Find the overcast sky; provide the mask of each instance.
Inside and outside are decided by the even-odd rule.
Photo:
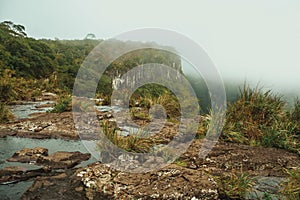
[[[231,79],[250,80],[255,83],[260,82],[267,87],[280,89],[285,91],[294,90],[300,94],[300,0],[211,0],[189,0],[185,1],[165,0],[82,0],[0,0],[0,20],[10,20],[16,23],[25,25],[28,35],[37,38],[83,39],[88,33],[93,33],[99,38],[109,38],[126,31],[146,27],[154,27],[170,29],[188,36],[204,48],[216,65],[224,79]]]

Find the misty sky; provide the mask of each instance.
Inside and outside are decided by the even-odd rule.
[[[166,0],[118,0],[18,0],[0,0],[0,20],[10,20],[16,23],[25,25],[28,35],[37,38],[82,39],[89,33],[93,33],[99,38],[109,38],[126,31],[146,27],[154,27],[174,30],[189,37],[203,47],[214,62],[219,70],[223,79],[230,79],[249,80],[254,83],[260,83],[267,87],[286,91],[293,90],[300,94],[300,0],[294,0],[205,0],[190,0],[186,1]]]

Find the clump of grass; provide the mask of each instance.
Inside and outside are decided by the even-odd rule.
[[[134,107],[130,109],[130,113],[132,118],[136,120],[143,120],[147,122],[149,122],[151,119],[150,115],[144,110]]]
[[[273,126],[276,121],[281,121],[285,117],[285,113],[284,108],[285,104],[281,97],[273,94],[269,91],[265,92],[258,88],[252,89],[247,86],[243,86],[245,87],[240,91],[240,96],[238,100],[232,104],[229,104],[228,109],[226,120],[225,132],[224,136],[226,137],[228,132],[231,131],[243,134],[249,141],[252,139],[258,140],[257,139],[261,138],[265,130]]]
[[[14,117],[12,113],[10,112],[5,103],[1,102],[0,103],[0,123],[3,123],[11,121]]]
[[[264,92],[263,90],[258,88],[252,89],[246,86],[240,91],[240,96],[237,101],[232,104],[229,104],[226,119],[226,123],[224,128],[222,137],[225,141],[242,143],[246,144],[267,146],[268,147],[274,147],[286,149],[295,152],[300,153],[300,146],[296,136],[297,130],[298,130],[296,120],[300,115],[300,103],[297,101],[294,109],[290,114],[286,109],[286,105],[280,96],[273,94],[269,91]]]
[[[118,131],[116,127],[111,127],[108,125],[108,121],[103,121],[102,124],[102,130],[105,135],[107,138],[109,140],[115,145],[122,149],[123,149],[129,152],[142,153],[149,152],[152,146],[155,145],[155,141],[152,140],[148,138],[141,137],[143,133],[143,130],[141,130],[137,133],[126,136],[119,135]],[[107,149],[104,147],[100,145],[103,145],[103,142],[98,144],[101,146],[99,146],[100,150],[103,149]]]
[[[246,173],[243,172],[239,174],[231,173],[227,175],[223,175],[220,177],[216,179],[219,187],[219,192],[221,197],[225,199],[244,199],[246,194],[249,192],[253,185],[253,179]]]
[[[71,95],[67,94],[63,94],[61,95],[60,95],[58,99],[56,104],[54,106],[53,110],[52,110],[49,112],[56,113],[60,113],[70,111],[72,110],[72,99]]]
[[[134,102],[139,102],[139,105],[142,107],[149,109],[153,106],[155,105],[159,105],[163,106],[166,112],[168,119],[175,119],[181,116],[180,106],[178,101],[175,95],[172,93],[168,91],[165,91],[163,94],[157,97],[150,94],[146,94],[145,96],[141,96]]]
[[[286,170],[288,177],[287,181],[283,182],[282,184],[283,188],[281,192],[285,195],[288,200],[296,200],[300,199],[300,166],[296,167],[295,168]]]
[[[292,123],[296,126],[295,129],[295,135],[299,136],[300,134],[300,99],[296,99],[294,103],[293,109],[288,113],[288,116],[291,123]]]

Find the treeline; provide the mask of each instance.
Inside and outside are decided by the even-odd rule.
[[[10,89],[14,90],[19,86],[11,85],[7,86],[8,81],[4,81],[5,78],[15,78],[17,83],[18,79],[22,79],[23,85],[33,86],[45,85],[41,90],[50,89],[58,89],[65,92],[71,93],[73,88],[75,78],[78,70],[86,57],[94,47],[104,40],[90,39],[86,38],[82,40],[50,40],[42,39],[38,40],[27,36],[24,26],[15,24],[9,21],[0,22],[0,91],[7,91],[7,94],[17,93],[13,91],[8,92]],[[151,49],[144,49],[131,52],[122,56],[112,63],[106,71],[104,75],[101,79],[101,83],[98,88],[98,92],[108,96],[111,92],[112,78],[125,72],[138,65],[151,62],[165,64],[172,67],[174,62],[177,67],[182,65],[179,57],[166,51]],[[112,52],[119,48],[124,48],[129,45],[139,46],[143,43],[135,42],[125,42],[112,40],[105,51]],[[23,83],[27,81],[41,84]],[[13,98],[18,98],[18,95]],[[155,43],[153,47],[157,46]]]

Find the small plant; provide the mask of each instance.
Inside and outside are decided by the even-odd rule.
[[[300,166],[296,167],[295,168],[286,170],[287,176],[288,174],[288,179],[284,182],[282,184],[283,188],[281,192],[285,195],[288,200],[296,200],[300,199]]]
[[[175,160],[175,164],[182,167],[187,167],[187,163],[184,161],[177,160],[176,162]]]
[[[249,192],[253,184],[253,181],[251,177],[246,173],[243,172],[239,174],[234,174],[234,173],[227,175],[222,175],[218,180],[219,189],[220,195],[227,199],[244,199],[247,192]]]
[[[62,94],[64,95],[59,96],[57,103],[55,104],[53,110],[52,110],[49,112],[56,113],[60,113],[70,111],[72,110],[72,99],[71,95],[66,94]]]
[[[156,144],[155,141],[148,138],[141,137],[144,132],[142,131],[144,130],[139,130],[138,132],[133,134],[131,133],[127,136],[123,136],[119,134],[117,128],[113,127],[109,127],[108,123],[109,122],[105,121],[102,124],[102,130],[105,135],[109,141],[120,148],[130,152],[142,153],[149,152],[152,146]],[[104,149],[107,147],[101,147],[102,144],[103,146],[103,142],[98,144],[100,149]]]

